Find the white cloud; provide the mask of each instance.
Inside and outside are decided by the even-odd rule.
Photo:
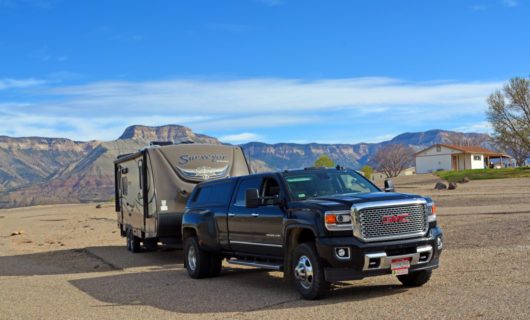
[[[311,127],[329,125],[339,128],[353,128],[340,133],[343,138],[338,139],[335,131],[323,137],[316,132],[307,138],[311,140],[368,140],[370,136],[377,140],[390,132],[400,132],[396,127],[411,128],[432,123],[431,128],[439,126],[440,120],[450,124],[453,119],[469,118],[471,122],[484,113],[487,107],[485,100],[490,93],[503,86],[503,82],[468,82],[446,81],[412,82],[382,77],[327,79],[308,81],[296,79],[259,78],[219,80],[205,79],[180,79],[138,82],[117,81],[97,82],[79,85],[63,86],[53,82],[21,96],[19,100],[31,99],[32,103],[17,101],[10,103],[0,101],[0,120],[3,124],[0,134],[17,135],[44,135],[65,136],[75,139],[115,139],[128,124],[162,125],[170,123],[187,125],[196,131],[222,135],[232,132],[260,132],[259,128],[291,128],[307,130]],[[0,88],[28,87],[43,84],[42,80],[33,79],[19,80],[5,79],[0,81]],[[382,132],[366,136],[363,130],[354,135],[352,130],[361,130],[362,125],[366,128],[381,128]],[[246,139],[242,136],[228,134],[228,140]],[[305,140],[300,133],[287,139]]]
[[[223,142],[232,143],[243,143],[253,141],[261,140],[262,136],[257,134],[248,132],[243,133],[227,135],[226,135],[219,137],[219,140]]]
[[[516,0],[502,0],[502,2],[505,6],[510,7],[514,7],[518,6],[519,2]]]
[[[452,129],[452,130],[456,131],[465,132],[469,132],[486,133],[490,134],[493,130],[490,122],[486,121],[480,121],[482,122],[470,123],[466,125],[457,127]]]
[[[148,109],[155,112],[168,111],[186,113],[193,109],[194,114],[235,114],[240,115],[260,113],[314,111],[330,110],[341,108],[360,110],[367,110],[374,107],[425,105],[454,106],[482,106],[488,94],[503,85],[499,82],[471,83],[452,82],[448,83],[437,83],[405,82],[388,78],[355,78],[351,79],[328,79],[313,81],[307,81],[292,79],[253,79],[220,81],[179,79],[166,81],[142,82],[101,82],[85,85],[54,88],[51,93],[68,99],[66,104],[69,109],[85,110],[90,109],[95,111],[110,110],[119,106],[127,106],[128,111],[135,112]]]
[[[45,84],[46,82],[47,81],[32,78],[24,79],[19,79],[3,78],[5,79],[0,79],[0,90],[4,90],[16,88],[24,88]]]

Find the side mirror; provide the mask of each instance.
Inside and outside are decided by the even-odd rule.
[[[387,192],[394,192],[395,190],[393,181],[390,179],[386,179],[384,182],[384,191]]]
[[[258,189],[254,189],[250,188],[252,189],[247,189],[245,195],[245,206],[248,208],[257,208],[260,204],[260,200],[259,193]]]

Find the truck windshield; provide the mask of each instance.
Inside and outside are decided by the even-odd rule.
[[[284,177],[289,189],[291,196],[294,200],[302,200],[321,197],[329,197],[353,194],[376,192],[380,191],[363,177],[357,173],[352,171],[348,172],[342,171],[319,171],[315,172],[305,172],[288,175]]]

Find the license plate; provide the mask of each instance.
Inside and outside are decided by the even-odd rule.
[[[402,258],[404,259],[396,259],[391,261],[391,266],[392,274],[397,276],[398,275],[407,275],[410,267],[410,259],[406,258]]]

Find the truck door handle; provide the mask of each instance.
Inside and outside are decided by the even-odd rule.
[[[254,217],[259,217],[259,214],[257,213],[252,213],[251,216]]]
[[[236,215],[233,213],[228,213],[228,217],[233,217]]]

